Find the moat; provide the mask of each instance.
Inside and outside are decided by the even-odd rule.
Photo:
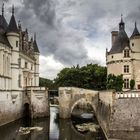
[[[15,122],[8,124],[4,126],[0,127],[0,140],[95,140],[105,140],[105,139],[102,132],[100,128],[95,132],[94,133],[89,131],[87,132],[82,133],[77,130],[76,129],[75,125],[80,123],[84,122],[85,124],[85,120],[83,121],[84,120],[79,121],[79,118],[74,118],[67,120],[59,119],[59,116],[57,107],[50,107],[50,118],[39,119],[31,121],[26,119],[26,122],[25,119],[19,120]],[[26,127],[29,126],[35,126],[43,128],[41,131],[32,131],[28,134],[24,135],[21,135],[19,132],[20,127]],[[94,119],[92,122],[90,119],[90,123],[94,123]]]

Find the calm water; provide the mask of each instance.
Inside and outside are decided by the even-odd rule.
[[[28,126],[30,123],[30,121],[29,121],[25,123],[25,120],[20,120],[10,124],[0,127],[0,140],[105,140],[102,135],[100,130],[95,134],[96,133],[91,133],[89,132],[85,134],[83,134],[77,131],[74,126],[71,120],[63,120],[58,118],[58,109],[55,107],[51,107],[50,109],[51,113],[51,117],[46,119],[41,119],[35,120],[31,122],[31,126],[36,126],[43,127],[43,130],[41,131],[33,131],[29,134],[25,135],[20,135],[18,131],[21,126]]]

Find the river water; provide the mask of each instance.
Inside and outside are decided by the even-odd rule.
[[[58,110],[56,107],[50,107],[50,119],[48,118],[34,120],[30,122],[31,121],[27,120],[29,121],[22,119],[4,126],[0,127],[0,140],[105,140],[101,130],[100,128],[99,131],[95,133],[91,132],[83,133],[78,132],[73,124],[74,123],[70,120],[67,120],[59,119]],[[40,131],[31,131],[31,133],[25,135],[21,135],[19,132],[19,128],[21,127],[30,126],[28,125],[41,127],[44,129]]]

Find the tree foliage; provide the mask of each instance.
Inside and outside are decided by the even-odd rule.
[[[123,76],[121,75],[116,76],[112,74],[109,74],[107,78],[106,88],[109,89],[115,89],[117,91],[122,91],[124,81],[123,80]]]
[[[48,79],[44,78],[41,78],[40,76],[39,81],[39,86],[44,87],[46,87],[50,89],[56,89],[56,87],[53,81],[53,80]]]
[[[106,80],[107,72],[106,67],[99,66],[98,64],[89,64],[80,68],[78,64],[75,68],[74,66],[70,68],[65,68],[61,70],[58,74],[56,79],[54,80],[56,85],[59,87],[60,86],[71,86],[83,88],[93,89],[98,90],[102,90],[106,88]]]
[[[130,81],[130,89],[133,90],[135,85],[135,82],[132,78]]]

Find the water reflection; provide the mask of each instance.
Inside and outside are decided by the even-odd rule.
[[[51,107],[50,112],[51,110],[51,115],[50,119],[48,118],[35,120],[31,122],[31,126],[36,126],[43,127],[43,130],[41,131],[33,131],[29,134],[25,135],[19,135],[18,131],[21,126],[25,126],[23,120],[20,120],[10,124],[0,127],[0,140],[91,140],[98,139],[98,136],[92,133],[88,133],[85,135],[78,132],[74,127],[71,121],[72,120],[66,120],[58,119],[58,109],[54,107]]]

